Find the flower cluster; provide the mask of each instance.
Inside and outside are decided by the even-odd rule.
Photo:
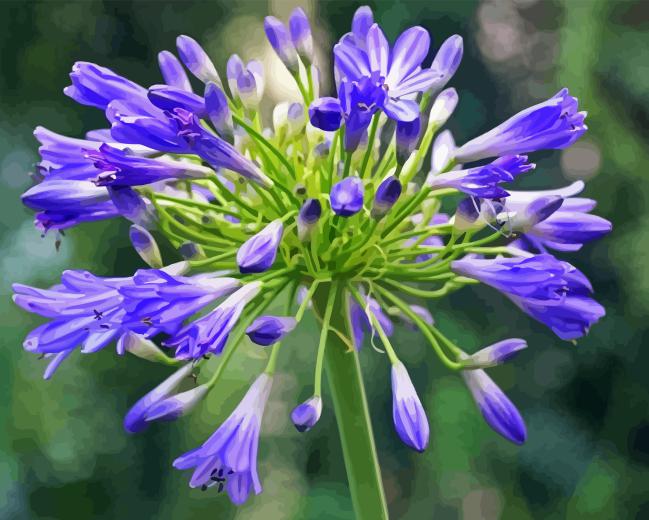
[[[270,124],[260,117],[266,79],[260,61],[243,62],[236,54],[228,59],[225,82],[200,44],[186,35],[177,38],[177,54],[161,51],[158,59],[164,83],[145,88],[106,68],[85,61],[74,64],[65,94],[77,102],[104,110],[109,128],[92,130],[83,138],[65,137],[39,126],[34,133],[41,145],[36,184],[22,195],[25,204],[36,211],[36,227],[53,234],[89,221],[120,217],[131,220],[130,242],[149,267],[125,278],[103,278],[85,271],[64,271],[60,283],[46,290],[15,283],[15,304],[48,320],[28,334],[23,348],[48,358],[47,379],[73,352],[93,353],[116,341],[118,355],[130,352],[145,359],[177,367],[173,374],[136,403],[123,420],[126,431],[140,432],[152,421],[177,419],[188,412],[212,391],[244,337],[270,351],[268,364],[226,421],[199,447],[175,459],[173,467],[193,470],[189,486],[225,490],[237,505],[262,489],[256,462],[262,419],[283,341],[310,311],[321,324],[311,397],[293,409],[290,418],[301,433],[316,426],[325,404],[321,384],[326,348],[340,348],[333,335],[347,343],[351,361],[369,336],[390,361],[394,427],[402,442],[421,453],[429,445],[429,424],[423,405],[390,337],[399,321],[419,330],[445,367],[460,372],[488,426],[517,445],[525,442],[526,428],[520,413],[484,370],[505,362],[527,345],[523,339],[505,339],[471,354],[443,334],[427,308],[436,300],[475,282],[490,286],[564,340],[580,339],[605,313],[584,273],[548,251],[572,251],[612,230],[609,222],[590,213],[596,202],[575,196],[585,187],[581,181],[562,189],[532,192],[511,191],[509,185],[536,167],[527,157],[539,150],[567,148],[587,130],[576,99],[565,89],[459,147],[448,130],[438,133],[460,101],[456,90],[446,87],[461,63],[463,47],[460,35],[445,40],[429,62],[430,36],[423,27],[408,28],[391,45],[367,6],[355,13],[351,29],[333,48],[336,96],[318,98],[319,78],[309,20],[301,9],[294,10],[287,24],[270,16],[263,25],[270,44],[298,85],[303,100],[277,104]],[[163,235],[185,259],[165,266],[153,234]],[[198,382],[190,390],[178,391],[198,363],[204,365]],[[264,314],[269,304],[279,299],[287,303],[281,316]],[[348,325],[345,331],[333,327],[331,318],[341,313]],[[443,200],[446,208],[457,208],[452,216],[439,212]],[[431,150],[430,168],[423,162]],[[220,359],[212,371],[211,357]]]

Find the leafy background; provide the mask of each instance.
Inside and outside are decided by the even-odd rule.
[[[408,25],[421,24],[432,33],[436,45],[455,32],[465,37],[465,58],[454,82],[462,101],[450,125],[460,143],[567,85],[589,112],[587,136],[569,151],[534,154],[538,167],[523,185],[529,188],[560,186],[580,177],[589,180],[586,195],[599,200],[598,213],[614,222],[614,234],[568,258],[588,273],[609,315],[577,346],[562,342],[488,289],[466,289],[431,310],[444,331],[470,349],[509,336],[527,337],[531,347],[510,365],[492,370],[494,377],[520,407],[529,427],[529,441],[520,449],[499,438],[483,423],[459,377],[444,372],[420,338],[409,330],[399,330],[395,341],[429,412],[432,444],[423,456],[401,446],[391,426],[389,371],[384,357],[366,346],[363,363],[391,516],[406,519],[649,518],[649,390],[647,341],[649,304],[649,203],[647,125],[649,118],[649,5],[645,1],[565,0],[406,1],[372,2],[378,20],[391,38]],[[248,59],[261,54],[270,68],[275,67],[261,29],[264,14],[287,15],[294,4],[274,1],[232,2],[0,2],[0,267],[0,328],[0,517],[10,519],[183,518],[352,518],[351,508],[332,409],[327,405],[321,423],[310,434],[298,435],[287,420],[291,407],[308,393],[314,355],[315,323],[309,322],[286,343],[264,428],[259,466],[266,491],[238,510],[224,497],[187,488],[187,476],[170,468],[172,458],[207,437],[235,405],[266,356],[248,345],[225,380],[199,411],[176,423],[156,425],[137,437],[122,432],[121,419],[131,403],[167,375],[167,370],[133,357],[118,358],[110,347],[93,356],[72,356],[49,383],[40,379],[44,363],[21,349],[22,338],[39,322],[10,303],[10,282],[52,285],[63,268],[89,269],[101,275],[128,275],[142,265],[127,243],[125,222],[88,224],[69,232],[57,254],[51,236],[40,238],[18,196],[31,184],[27,175],[38,156],[31,130],[39,124],[71,136],[103,125],[101,112],[77,105],[61,93],[74,60],[97,61],[145,85],[161,81],[154,60],[158,50],[173,49],[176,34],[186,33],[202,41],[220,67],[235,50]],[[357,2],[302,2],[314,18],[322,67],[328,73],[331,43],[347,29]],[[269,96],[277,100],[294,95],[279,78]]]

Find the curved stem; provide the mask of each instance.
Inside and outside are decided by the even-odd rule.
[[[367,402],[357,352],[348,350],[341,339],[332,334],[328,336],[327,347],[325,351],[325,369],[336,416],[349,483],[349,487],[356,518],[360,520],[387,520],[388,514],[381,478]],[[314,306],[317,313],[324,316],[330,285],[323,285],[316,291]],[[348,330],[345,314],[346,305],[338,305],[331,317],[331,326],[340,330]],[[343,297],[342,291],[338,297]]]

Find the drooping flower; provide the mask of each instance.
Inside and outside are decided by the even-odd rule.
[[[309,431],[319,421],[322,411],[322,400],[320,396],[313,396],[294,408],[291,413],[291,419],[295,427],[301,433]]]
[[[282,237],[283,231],[283,225],[281,220],[277,219],[272,222],[259,232],[245,242],[239,249],[237,253],[237,263],[241,273],[259,273],[270,269],[275,261],[278,247]]]
[[[125,416],[123,423],[125,430],[130,433],[137,433],[145,429],[148,425],[146,418],[149,411],[159,403],[169,397],[192,372],[193,368],[192,363],[187,363],[177,370],[161,383],[137,401],[130,409]]]
[[[488,165],[443,173],[428,179],[429,186],[436,188],[454,188],[472,196],[484,198],[501,198],[510,195],[499,184],[513,181],[516,176],[536,168],[534,163],[527,163],[527,156],[518,155],[501,157]]]
[[[252,342],[262,346],[268,346],[280,341],[283,337],[294,329],[297,323],[294,317],[266,316],[260,316],[246,329],[246,333]]]
[[[586,334],[591,325],[600,319],[605,313],[603,307],[590,297],[593,289],[584,275],[569,263],[560,261],[547,253],[530,257],[483,259],[468,258],[452,262],[453,271],[464,276],[476,279],[502,292],[529,315],[551,328],[561,339],[570,340],[578,338]]]
[[[357,177],[348,177],[337,183],[333,186],[330,194],[332,210],[338,215],[345,217],[353,216],[361,210],[363,206],[364,190],[364,186],[362,180]]]
[[[487,374],[484,370],[479,369],[462,371],[462,375],[479,409],[488,425],[496,432],[512,442],[519,445],[524,443],[527,436],[526,427],[523,419],[515,406]]]
[[[522,154],[544,149],[563,149],[574,143],[587,129],[584,120],[586,116],[586,112],[578,112],[578,103],[577,98],[570,96],[568,90],[564,88],[548,100],[533,106],[522,111],[488,132],[468,142],[456,150],[455,157],[458,162],[470,162],[489,157],[494,157],[513,154]]]
[[[470,369],[483,368],[489,368],[503,363],[509,360],[527,347],[526,341],[518,338],[513,338],[504,340],[488,346],[475,353],[470,355],[463,360],[463,366]]]
[[[405,367],[400,361],[392,365],[391,372],[393,399],[393,419],[395,428],[402,441],[410,447],[420,452],[425,450],[429,441],[429,426],[427,417]]]
[[[225,422],[199,447],[190,451],[179,457],[173,463],[174,468],[182,470],[195,468],[189,483],[190,487],[200,487],[204,489],[218,485],[218,491],[222,491],[224,487],[232,501],[239,505],[246,501],[251,491],[261,494],[262,488],[257,471],[257,451],[262,417],[272,384],[272,377],[263,372],[254,382],[242,400]]]
[[[208,353],[220,354],[225,346],[230,333],[238,321],[246,305],[257,296],[262,286],[261,282],[256,281],[248,283],[226,298],[218,307],[208,314],[194,321],[183,328],[163,344],[176,350],[176,359],[196,359]]]

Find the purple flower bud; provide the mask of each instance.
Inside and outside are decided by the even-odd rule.
[[[443,88],[453,76],[459,67],[463,54],[463,40],[461,36],[457,35],[453,35],[444,41],[436,55],[431,66],[431,70],[438,74],[438,78],[434,83],[432,88],[437,91]]]
[[[191,411],[206,395],[210,389],[210,385],[204,384],[191,389],[159,401],[151,406],[146,412],[144,418],[146,422],[150,422],[158,420],[163,421],[170,421],[175,420]]]
[[[181,256],[187,260],[194,260],[206,257],[203,249],[200,245],[193,242],[185,242],[177,249]]]
[[[353,17],[352,24],[352,33],[355,38],[355,41],[359,44],[365,45],[367,34],[374,22],[372,10],[369,6],[361,6],[356,11]]]
[[[288,135],[289,138],[298,135],[304,128],[306,123],[304,106],[299,102],[289,103],[287,111]]]
[[[293,317],[261,316],[254,321],[246,330],[246,333],[252,342],[262,346],[268,346],[280,341],[283,337],[294,329],[297,323]]]
[[[399,164],[405,163],[405,162],[416,147],[419,141],[421,126],[420,118],[418,117],[412,121],[408,122],[397,121],[396,130],[396,134],[397,156]]]
[[[330,194],[331,206],[334,212],[338,215],[345,217],[349,217],[357,213],[363,208],[364,188],[362,180],[357,177],[348,177],[337,183],[333,186]]]
[[[512,229],[519,231],[528,231],[537,224],[545,220],[561,208],[564,201],[563,197],[556,195],[541,197],[532,201],[524,208],[516,212],[510,223]]]
[[[283,229],[282,221],[278,219],[268,224],[265,228],[245,242],[239,249],[237,253],[237,263],[241,273],[259,273],[268,270],[274,263],[276,256],[278,247],[282,237]]]
[[[329,97],[322,97],[314,101],[309,108],[309,115],[311,124],[317,128],[326,131],[334,131],[341,127],[343,117],[343,112],[340,102],[337,98]]]
[[[481,369],[496,366],[508,361],[528,346],[525,340],[516,338],[511,338],[488,346],[469,356],[463,360],[463,366],[468,369]]]
[[[322,400],[320,396],[313,396],[293,409],[291,413],[291,419],[298,431],[302,433],[308,431],[317,423],[320,418],[322,410]]]
[[[271,45],[278,56],[291,73],[297,73],[299,70],[298,57],[297,52],[292,42],[288,31],[285,25],[281,21],[276,18],[271,16],[266,16],[264,23],[264,27],[266,35]]]
[[[522,445],[526,439],[526,429],[524,421],[515,406],[486,373],[483,369],[461,371],[462,375],[479,409],[488,425],[495,431],[515,444]]]
[[[189,79],[182,66],[182,65],[175,55],[168,51],[163,51],[158,54],[158,62],[164,80],[166,84],[192,93],[192,88]]]
[[[134,248],[141,258],[151,267],[157,269],[161,268],[163,265],[159,248],[154,238],[149,231],[141,226],[135,224],[130,227],[129,233],[129,237]]]
[[[142,335],[128,331],[119,338],[116,347],[118,354],[122,355],[127,352],[148,361],[169,364],[174,361],[167,357],[156,344]]]
[[[433,125],[438,128],[444,125],[454,111],[457,105],[459,99],[456,90],[453,88],[448,88],[440,93],[434,101],[429,117],[429,126]]]
[[[302,8],[298,7],[292,11],[289,20],[289,26],[291,38],[299,56],[304,62],[307,67],[313,62],[313,41],[310,24],[308,18]]]
[[[436,175],[442,172],[447,166],[452,159],[456,147],[455,142],[450,130],[443,130],[436,138],[433,144],[431,156],[431,174]]]
[[[260,62],[253,60],[248,65],[237,77],[237,94],[244,106],[249,109],[256,108],[259,104],[263,95],[264,88],[263,73],[263,67]]]
[[[390,176],[383,181],[382,182],[377,189],[372,209],[372,216],[377,217],[381,217],[387,213],[397,201],[401,194],[402,188],[400,181],[394,176]]]
[[[400,361],[392,365],[391,373],[393,397],[393,419],[396,431],[403,442],[410,447],[420,452],[425,450],[429,441],[429,424],[424,410],[405,367]]]
[[[151,407],[171,395],[181,382],[191,374],[193,367],[191,363],[188,363],[175,372],[160,384],[136,402],[134,406],[128,411],[124,419],[124,427],[128,433],[136,433],[145,429],[148,425],[145,418],[147,413]]]
[[[228,101],[226,96],[222,89],[214,83],[207,82],[205,92],[205,110],[210,120],[219,134],[223,136],[232,136],[233,126],[232,115],[228,105]]]
[[[306,239],[308,235],[320,218],[322,213],[322,207],[320,201],[317,199],[307,199],[302,206],[299,213],[297,221],[298,229],[298,235],[301,241],[302,240]]]
[[[222,86],[222,83],[215,66],[199,43],[191,37],[184,35],[180,35],[176,41],[177,47],[180,58],[186,67],[200,80],[206,83],[210,81]]]
[[[108,187],[108,191],[112,201],[120,214],[134,223],[146,227],[150,227],[154,225],[156,218],[151,207],[147,207],[147,205],[139,194],[130,187],[123,187]]]

